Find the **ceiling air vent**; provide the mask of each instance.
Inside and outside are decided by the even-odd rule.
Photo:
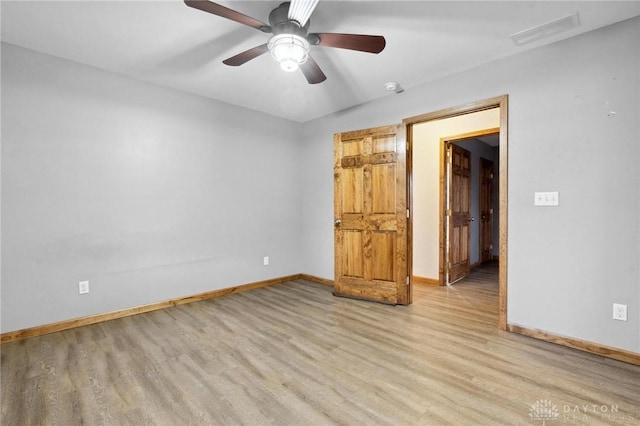
[[[515,33],[510,36],[514,43],[518,46],[524,45],[577,27],[580,25],[579,17],[577,12],[572,14],[526,30]]]

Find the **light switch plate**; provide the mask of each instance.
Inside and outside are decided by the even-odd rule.
[[[534,192],[534,206],[559,206],[559,196],[558,192]]]

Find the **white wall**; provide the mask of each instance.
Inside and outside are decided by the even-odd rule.
[[[332,134],[339,132],[401,122],[404,118],[505,94],[509,94],[509,184],[508,319],[511,323],[640,353],[640,173],[640,121],[639,58],[640,20],[636,18],[627,21],[407,90],[402,95],[395,95],[304,124],[305,142],[303,154],[304,186],[311,189],[303,198],[303,239],[305,272],[333,279]],[[533,207],[534,191],[560,191],[560,206],[556,208]],[[621,322],[611,320],[613,302],[628,304],[629,321]]]
[[[441,138],[450,137],[481,130],[496,128],[500,126],[500,108],[494,108],[476,113],[418,124],[413,126],[413,224],[414,228],[413,233],[413,276],[439,280],[439,274],[440,182],[440,150]],[[469,260],[477,262],[478,256],[478,248],[471,246],[474,256]]]
[[[300,229],[299,124],[144,83],[3,43],[2,58],[2,332],[131,307],[300,272]],[[78,296],[79,280],[90,280],[90,294]],[[263,267],[263,256],[269,255],[271,264]]]

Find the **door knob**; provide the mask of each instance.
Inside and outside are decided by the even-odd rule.
[[[334,226],[336,226],[337,227],[341,225],[341,221],[340,219],[336,219],[334,222]]]

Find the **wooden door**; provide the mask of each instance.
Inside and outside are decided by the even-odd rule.
[[[480,258],[480,263],[493,259],[493,190],[494,176],[493,174],[494,166],[493,162],[484,158],[480,158],[480,201],[479,211],[480,215],[479,230]]]
[[[407,264],[407,227],[406,146],[404,127],[397,125],[343,133],[334,135],[334,164],[335,272],[334,295],[350,297],[392,304],[411,304]]]
[[[449,182],[447,216],[448,222],[448,257],[447,261],[448,283],[452,283],[461,279],[468,275],[470,270],[469,248],[470,244],[470,198],[471,156],[469,151],[453,144],[449,143],[447,156],[450,180]]]

